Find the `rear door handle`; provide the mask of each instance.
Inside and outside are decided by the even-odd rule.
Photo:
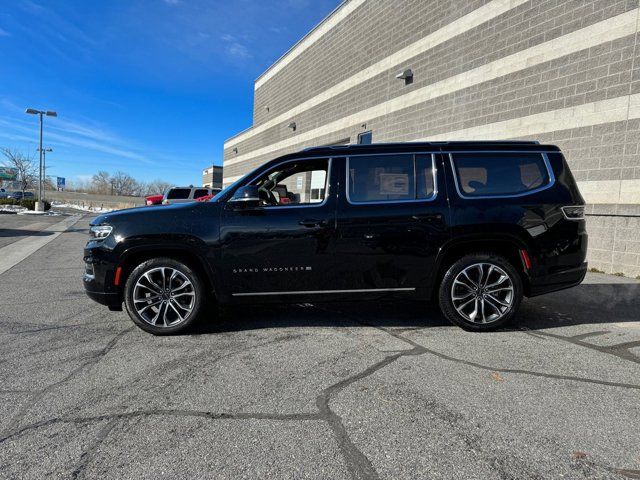
[[[327,225],[327,221],[325,220],[311,219],[306,219],[299,222],[300,225],[309,228],[320,227],[324,227]]]
[[[422,215],[412,215],[412,219],[416,221],[423,222],[427,222],[438,221],[442,220],[442,215],[440,214],[426,214]]]

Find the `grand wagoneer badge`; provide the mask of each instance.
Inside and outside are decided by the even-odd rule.
[[[235,274],[246,273],[265,273],[288,272],[293,272],[312,271],[312,266],[297,266],[293,267],[272,267],[250,268],[234,268],[231,272]]]

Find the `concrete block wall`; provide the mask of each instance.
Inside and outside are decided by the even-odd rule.
[[[461,139],[534,139],[561,146],[592,210],[588,222],[593,245],[589,260],[599,269],[637,276],[637,252],[621,237],[612,242],[605,230],[610,227],[624,235],[638,226],[640,197],[640,71],[639,0],[348,0],[255,81],[254,126],[224,142],[225,184],[276,156],[311,146],[334,143],[345,139],[354,144],[360,132],[372,130],[374,142]],[[414,72],[414,82],[408,86],[394,76],[406,67]],[[295,120],[296,131],[286,127]]]

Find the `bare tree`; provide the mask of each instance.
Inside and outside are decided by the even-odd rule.
[[[93,193],[106,194],[111,193],[112,183],[111,178],[109,173],[105,171],[99,171],[98,173],[93,175],[91,181]]]
[[[32,156],[28,156],[14,149],[2,148],[0,151],[5,157],[9,164],[17,173],[17,180],[19,183],[24,199],[24,191],[34,186],[36,182],[35,170],[36,169],[34,160]]]
[[[121,171],[117,171],[111,178],[113,193],[116,195],[135,196],[138,190],[138,182],[132,177],[128,174]]]
[[[158,179],[156,179],[148,184],[144,195],[161,194],[165,194],[163,193],[173,185],[168,182]]]

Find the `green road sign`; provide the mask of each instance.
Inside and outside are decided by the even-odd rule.
[[[4,167],[0,166],[0,180],[7,180],[14,181],[17,179],[18,171],[14,169],[8,167]]]

